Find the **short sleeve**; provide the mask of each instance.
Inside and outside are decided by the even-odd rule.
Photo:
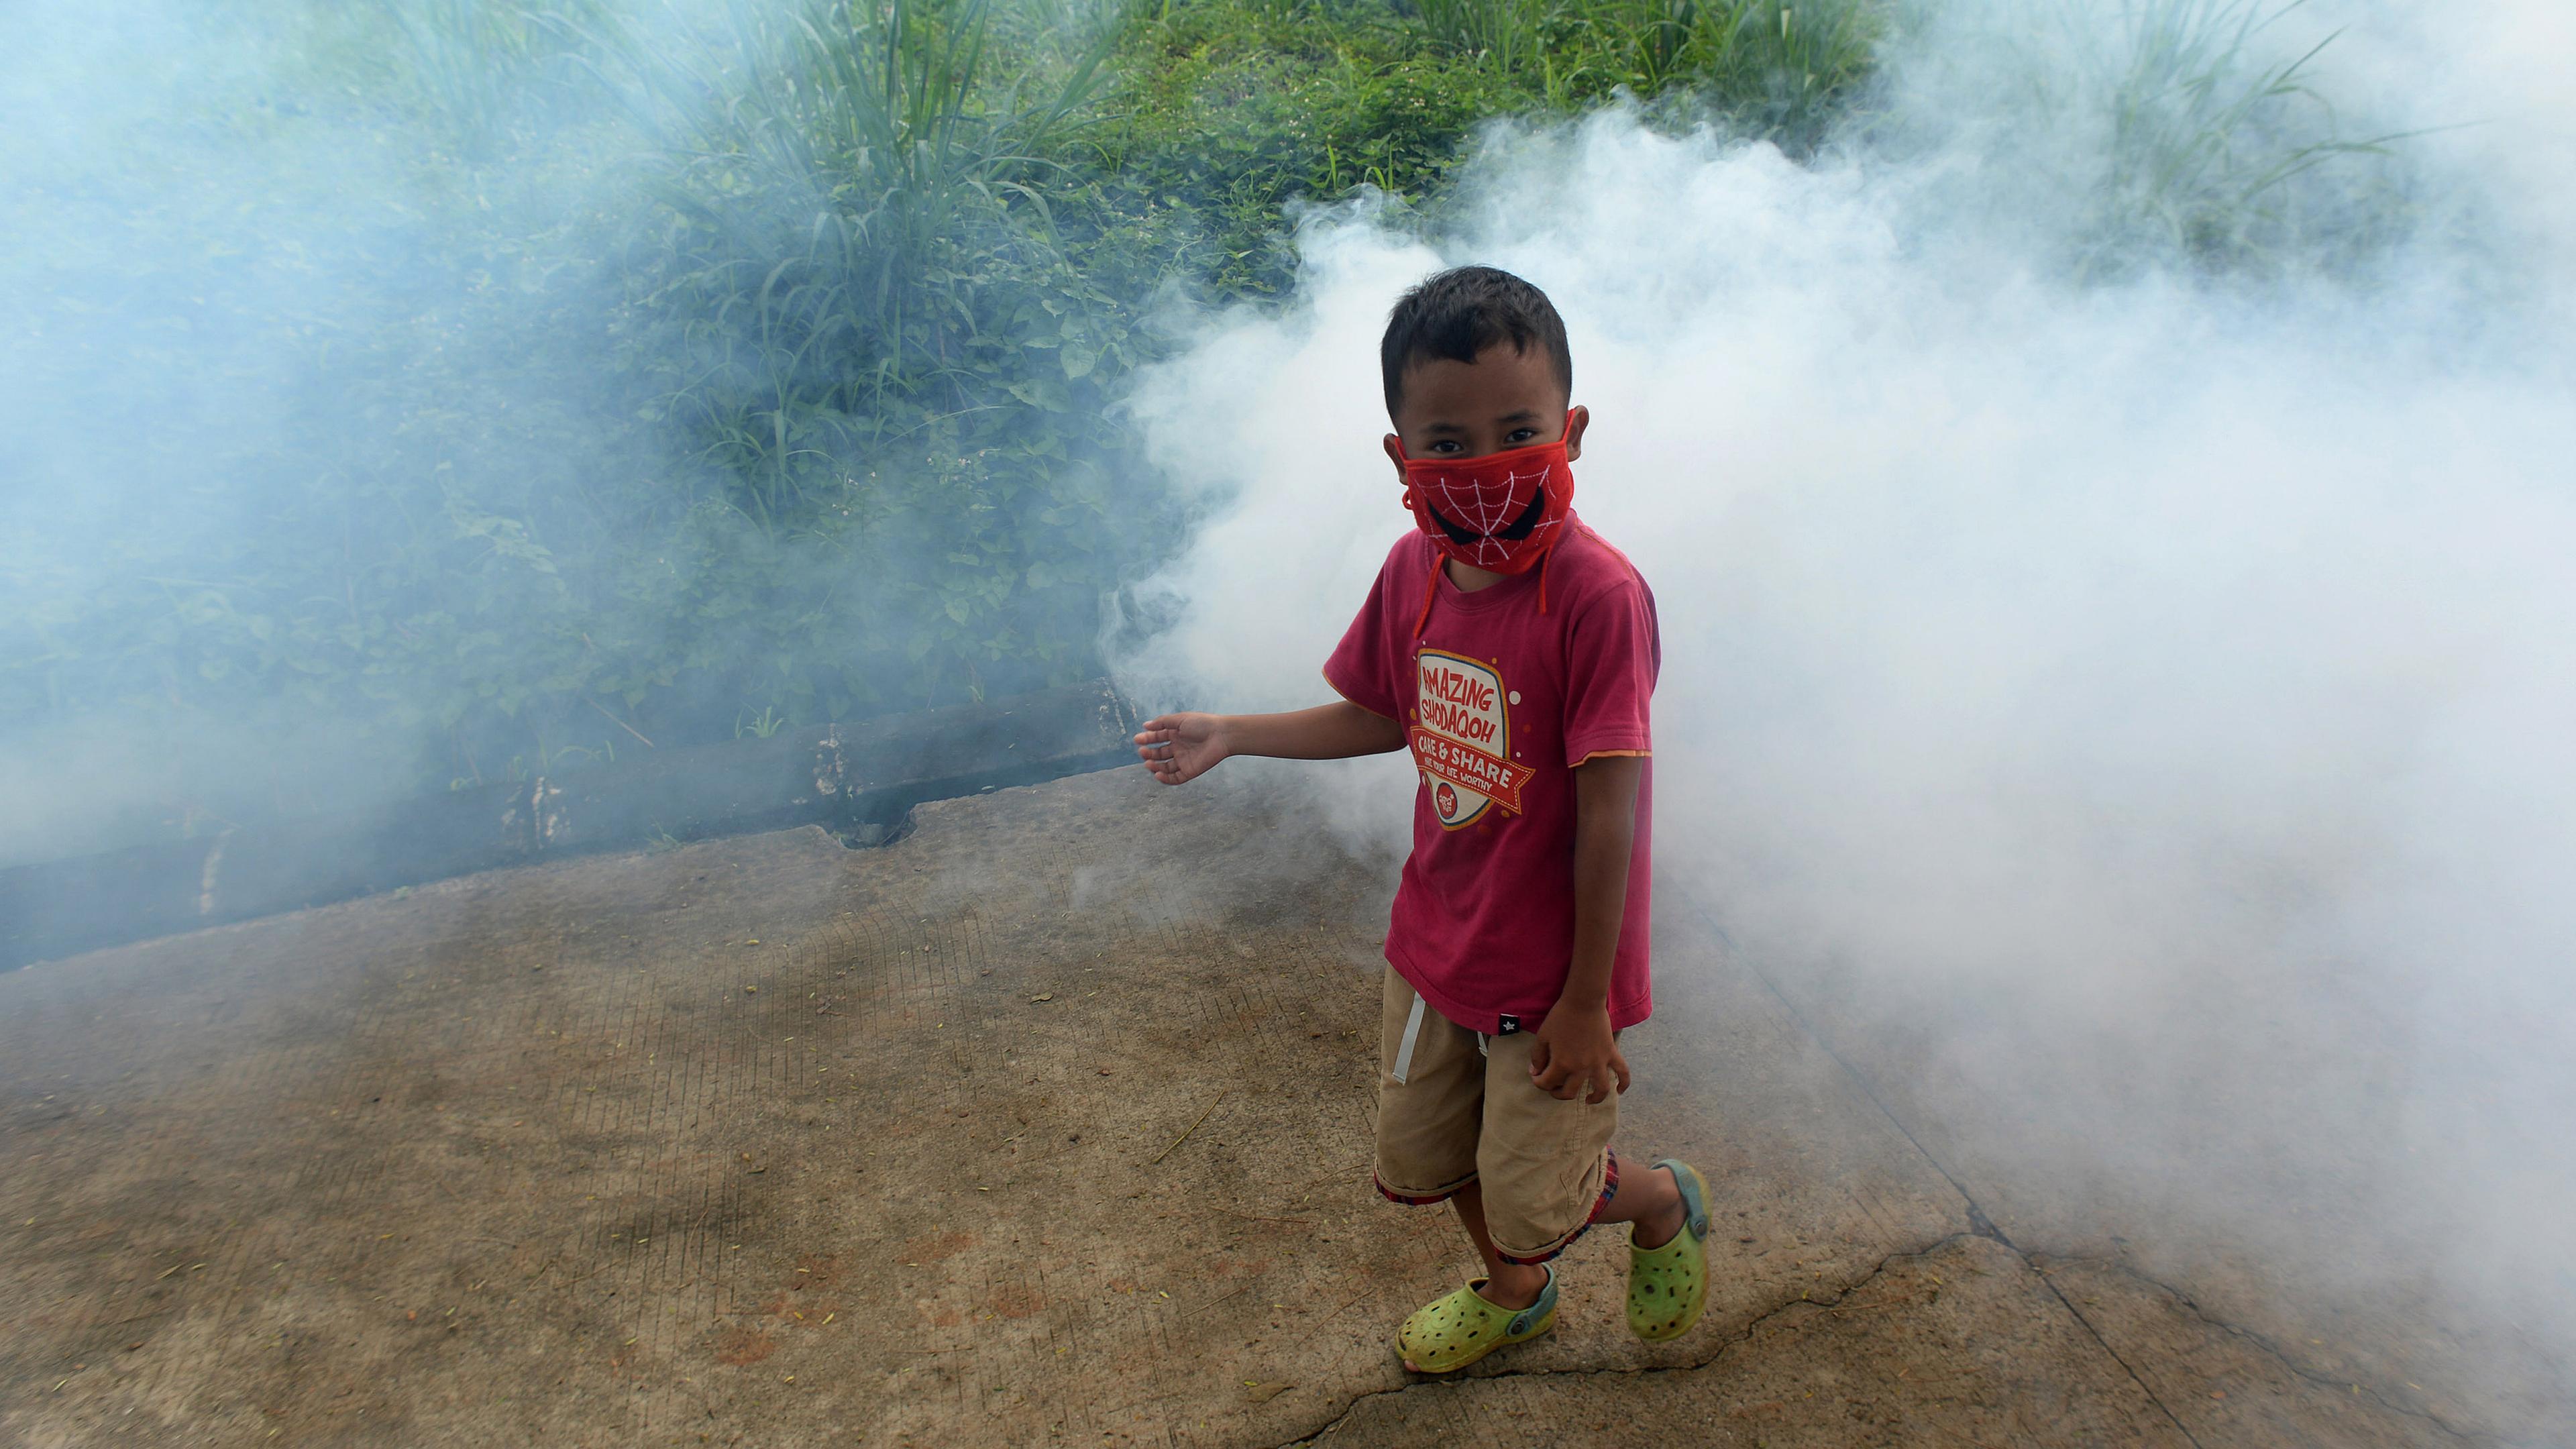
[[[1393,604],[1391,593],[1400,545],[1389,554],[1363,605],[1323,667],[1327,683],[1344,698],[1373,713],[1393,720],[1404,715],[1396,693],[1397,672],[1395,651],[1392,646]]]
[[[1659,630],[1651,592],[1634,576],[1584,601],[1568,622],[1563,738],[1566,764],[1571,767],[1603,754],[1651,754],[1650,702],[1660,665]]]

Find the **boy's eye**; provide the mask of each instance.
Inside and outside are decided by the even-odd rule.
[[[1427,451],[1433,454],[1441,454],[1460,452],[1461,445],[1455,440],[1444,439],[1432,442],[1429,446]]]
[[[1508,436],[1507,441],[1520,442],[1534,439],[1536,432],[1536,428],[1520,428],[1512,431]]]

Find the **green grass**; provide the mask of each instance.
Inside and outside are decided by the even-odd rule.
[[[1464,157],[1477,126],[1499,117],[1569,117],[1623,93],[1666,102],[1676,119],[1719,118],[1742,134],[1774,139],[1796,151],[1811,145],[1868,72],[1878,6],[1845,0],[1786,7],[1773,0],[1726,0],[1704,7],[1689,0],[1437,0],[1395,8],[1376,0],[1182,0],[1135,12],[1118,53],[1124,85],[1103,128],[1104,165],[1122,183],[1187,208],[1200,227],[1188,268],[1220,296],[1269,296],[1288,284],[1291,262],[1281,209],[1293,200],[1333,201],[1363,186],[1416,201],[1435,196]]]
[[[1919,88],[1907,109],[1891,117],[1864,115],[1858,129],[1871,143],[1900,153],[1921,145],[1982,155],[1998,192],[2019,191],[2017,202],[2058,229],[2068,275],[2097,282],[2176,266],[2208,275],[2268,275],[2295,268],[2346,274],[2383,250],[2412,217],[2391,149],[2400,136],[2352,134],[2318,80],[2334,56],[2338,33],[2315,28],[2303,0],[2000,0],[1955,11],[1935,0],[1907,0],[1891,24],[1945,32],[1903,83]]]
[[[2333,35],[2284,60],[2256,58],[2264,33],[2301,7],[2302,0],[2167,0],[2124,7],[2121,43],[2103,62],[2111,115],[2108,174],[2098,191],[2100,219],[2090,267],[2118,266],[2140,255],[2188,254],[2206,267],[2237,268],[2273,265],[2291,252],[2346,254],[2380,240],[2395,209],[2386,204],[2383,172],[2333,164],[2386,156],[2395,136],[2349,139],[2310,76]]]

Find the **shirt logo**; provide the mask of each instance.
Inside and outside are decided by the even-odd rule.
[[[1410,748],[1430,794],[1434,814],[1445,829],[1455,830],[1475,822],[1492,805],[1519,814],[1522,789],[1538,772],[1509,758],[1508,690],[1492,665],[1463,656],[1427,649],[1418,653],[1416,721],[1409,731]]]

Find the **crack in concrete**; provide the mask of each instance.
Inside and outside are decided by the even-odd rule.
[[[2452,1425],[2434,1414],[2389,1402],[2372,1389],[2305,1370],[2262,1335],[2209,1314],[2188,1295],[2116,1259],[2057,1257],[2023,1251],[1988,1223],[1967,1232],[1954,1233],[1887,1254],[1866,1273],[1835,1290],[1830,1298],[1817,1298],[1810,1292],[1781,1302],[1747,1320],[1742,1330],[1704,1357],[1682,1364],[1622,1367],[1508,1369],[1462,1377],[1411,1377],[1404,1383],[1356,1395],[1329,1420],[1278,1446],[1283,1449],[1312,1444],[1344,1425],[1368,1400],[1430,1388],[1519,1378],[1558,1379],[1627,1375],[1639,1377],[1699,1372],[1716,1367],[1755,1340],[1766,1324],[1802,1308],[1831,1311],[1884,1275],[1898,1262],[1923,1258],[1947,1246],[1973,1238],[1988,1240],[2010,1253],[2030,1271],[2189,1444],[2202,1443],[2055,1283],[2046,1264],[2079,1264],[2107,1268],[2167,1295],[2206,1325],[2242,1339],[2295,1376],[2329,1390],[2360,1387],[2361,1395],[2385,1410],[2419,1420],[2464,1444],[2499,1445],[2508,1441]]]
[[[1882,1099],[1869,1082],[1804,1015],[1775,980],[1737,950],[1721,923],[1701,912],[1702,923],[1766,989],[1801,1032],[1831,1059],[1863,1097],[1930,1167],[1947,1181],[1962,1201],[1972,1233],[1995,1242],[2022,1260],[2110,1359],[2121,1368],[2182,1438],[2196,1449],[2204,1449],[2199,1440],[2136,1370],[2037,1266],[1985,1213],[1965,1183],[1926,1147]]]
[[[2047,1288],[2049,1292],[2113,1362],[2119,1366],[2194,1449],[2204,1449],[2198,1438],[2128,1360],[2113,1347],[2097,1327],[2065,1294],[2037,1262],[1997,1231],[1993,1238],[2022,1260]]]
[[[1738,960],[1764,986],[1799,1029],[1825,1053],[1888,1123],[1961,1196],[1972,1232],[2000,1244],[2032,1268],[2051,1293],[2115,1363],[2131,1378],[2189,1443],[2200,1449],[2200,1442],[2073,1301],[2067,1298],[2034,1256],[2020,1248],[1989,1219],[1966,1186],[1937,1155],[1931,1152],[1875,1091],[1867,1078],[1814,1027],[1775,980],[1739,952]],[[2417,1419],[2464,1443],[2496,1443],[2494,1437],[2454,1426],[2433,1413],[2401,1405],[2380,1392],[2349,1379],[2331,1379],[2304,1368],[2265,1335],[2210,1314],[2184,1292],[2118,1260],[2066,1258],[2070,1262],[2098,1262],[2171,1296],[2203,1323],[2246,1341],[2296,1377],[2324,1386],[2348,1385],[2388,1411]],[[1736,946],[1721,924],[1704,912],[1698,912],[1702,925],[1733,952]]]
[[[2050,1262],[2099,1267],[2125,1276],[2168,1296],[2202,1324],[2239,1339],[2277,1363],[2285,1372],[2322,1388],[2355,1393],[2388,1412],[2418,1420],[2465,1444],[2497,1446],[2512,1442],[2484,1431],[2455,1425],[2430,1410],[2412,1407],[2350,1377],[2330,1376],[2303,1366],[2298,1359],[2261,1331],[2237,1324],[2210,1312],[2186,1292],[2114,1257],[2055,1256],[2043,1252],[2039,1257]]]
[[[1406,1382],[1354,1396],[1333,1418],[1295,1438],[1281,1442],[1278,1449],[1310,1444],[1344,1424],[1369,1400],[1431,1388],[1482,1383],[1517,1378],[1572,1379],[1617,1375],[1643,1377],[1697,1372],[1714,1366],[1753,1341],[1767,1323],[1801,1308],[1829,1311],[1885,1274],[1897,1262],[1924,1256],[1948,1245],[1983,1234],[1954,1232],[1917,1247],[1890,1252],[1868,1271],[1835,1291],[1830,1298],[1816,1298],[1811,1290],[1785,1300],[1747,1320],[1742,1330],[1701,1359],[1681,1364],[1622,1367],[1506,1369],[1463,1377],[1409,1376]]]

